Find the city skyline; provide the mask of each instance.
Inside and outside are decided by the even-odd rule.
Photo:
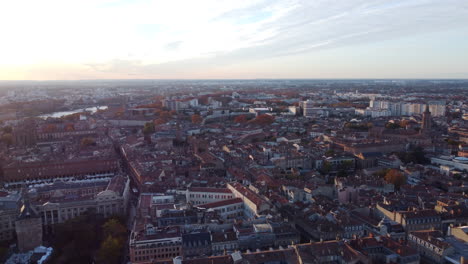
[[[0,80],[56,80],[111,79],[306,79],[412,78],[421,79],[443,78],[454,79],[468,78],[468,56],[464,47],[468,46],[468,3],[463,1],[372,1],[337,1],[331,4],[327,1],[172,1],[105,1],[66,1],[18,1],[0,4],[0,25],[5,40],[0,46]]]

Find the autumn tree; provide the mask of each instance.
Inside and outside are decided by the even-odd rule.
[[[170,111],[160,111],[159,114],[159,118],[163,119],[168,120],[172,117],[172,115]]]
[[[234,122],[237,123],[245,123],[247,122],[247,118],[246,115],[238,115],[240,116],[236,116],[234,119]]]
[[[12,133],[13,131],[13,130],[11,126],[4,126],[6,127],[2,127],[4,128],[2,129],[4,133]]]
[[[1,136],[0,141],[2,142],[9,147],[13,142],[13,137],[11,133],[6,133]]]
[[[275,117],[271,115],[265,114],[260,114],[262,115],[258,115],[255,119],[248,121],[254,124],[263,125],[268,125],[272,124],[275,120]]]
[[[161,125],[167,123],[167,120],[159,118],[158,118],[156,119],[155,119],[153,123],[157,126],[157,125]]]
[[[44,133],[45,132],[49,132],[47,133],[54,132],[58,129],[57,128],[55,124],[49,124],[47,125],[43,128]]]
[[[408,120],[401,120],[399,123],[400,127],[406,128],[405,127],[410,124],[410,121]]]
[[[390,169],[386,174],[384,179],[385,179],[387,183],[389,183],[394,184],[395,188],[399,190],[400,186],[406,184],[406,178],[403,173],[396,169]]]
[[[89,137],[85,137],[87,138],[83,138],[81,141],[81,146],[87,147],[86,146],[96,145],[96,143],[94,139]]]
[[[203,119],[200,115],[196,114],[193,114],[191,117],[191,119],[192,123],[197,124],[198,124],[202,123]]]
[[[74,125],[75,124],[70,123],[65,126],[65,131],[74,131],[75,130]]]

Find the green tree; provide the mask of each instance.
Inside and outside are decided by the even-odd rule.
[[[401,128],[399,124],[390,122],[389,122],[384,126],[388,129],[396,129]]]
[[[104,237],[113,236],[119,238],[126,237],[127,233],[127,230],[125,226],[118,220],[114,218],[110,218],[103,226],[103,231]]]
[[[332,167],[331,163],[327,161],[324,161],[321,168],[321,172],[324,174],[328,174],[331,171]]]
[[[112,236],[108,236],[101,244],[100,248],[98,252],[97,257],[98,262],[96,263],[109,264],[117,264],[121,258],[122,257],[123,241],[120,239],[116,238]]]
[[[142,131],[144,135],[149,135],[155,132],[155,126],[153,122],[146,122],[144,126]]]

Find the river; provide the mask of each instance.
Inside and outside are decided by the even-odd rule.
[[[105,110],[109,107],[107,106],[96,106],[94,107],[90,107],[82,109],[80,109],[65,111],[55,112],[47,114],[41,115],[38,117],[45,119],[49,118],[50,117],[54,118],[58,118],[69,115],[81,112],[89,112],[94,113],[98,111],[99,110]]]

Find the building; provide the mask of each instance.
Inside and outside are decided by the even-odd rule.
[[[429,111],[429,107],[430,106],[426,105],[426,108],[422,116],[422,123],[420,132],[421,134],[425,134],[430,133],[432,126],[432,121],[431,112]]]
[[[259,217],[268,211],[272,209],[272,205],[259,195],[251,190],[238,183],[230,183],[227,185],[229,190],[231,190],[235,197],[241,198],[244,204],[244,212],[246,216],[250,218]]]
[[[179,227],[173,226],[174,227],[158,228],[154,227],[151,223],[146,224],[140,223],[136,223],[135,225],[139,226],[131,233],[129,243],[129,249],[130,261],[133,263],[152,263],[155,261],[172,261],[172,259],[182,255],[182,235]]]
[[[446,263],[445,257],[454,253],[454,249],[449,243],[445,242],[442,234],[440,231],[426,230],[421,231],[415,231],[411,232],[408,236],[408,243],[420,253],[421,259],[429,263]]]
[[[226,252],[233,252],[239,248],[239,244],[238,239],[236,233],[231,230],[225,232],[223,229],[223,232],[211,232],[211,240],[212,250],[213,254],[218,254]]]
[[[32,182],[37,181],[79,176],[105,174],[113,174],[119,170],[119,162],[117,158],[101,158],[94,157],[90,158],[78,158],[67,160],[46,161],[32,162],[13,162],[3,165],[3,178],[4,182],[12,184],[19,183],[26,181]]]
[[[424,113],[427,104],[430,111],[434,117],[438,117],[445,116],[446,110],[446,101],[430,101],[425,104],[420,102],[400,101],[381,99],[375,99],[370,101],[369,108],[379,110],[389,110],[391,116],[406,116],[419,115]]]
[[[198,205],[212,203],[230,199],[234,198],[234,194],[230,190],[226,188],[217,188],[197,187],[189,187],[186,192],[186,199],[187,203],[191,203],[194,205]]]
[[[460,240],[466,243],[467,241],[468,243],[468,226],[461,226],[459,227],[451,227],[449,230],[449,234],[447,235],[451,235]]]
[[[196,206],[203,209],[212,210],[213,210],[218,213],[219,216],[224,220],[231,222],[235,220],[236,219],[243,218],[244,212],[244,207],[243,209],[244,204],[241,198],[234,198],[226,200]]]
[[[209,232],[203,231],[201,232],[188,233],[182,235],[183,255],[185,257],[192,257],[196,256],[198,257],[211,255],[212,249],[211,240],[211,236]]]
[[[407,233],[414,231],[422,230],[426,230],[433,229],[440,230],[442,222],[441,217],[435,210],[430,209],[428,210],[422,210],[399,212],[395,212],[396,218],[392,219],[402,225]]]
[[[53,224],[61,223],[74,218],[88,211],[91,211],[107,217],[114,215],[126,215],[130,190],[128,178],[121,176],[116,176],[109,181],[96,182],[92,181],[81,183],[66,182],[68,183],[58,182],[41,187],[37,187],[35,191],[30,194],[31,198],[31,202],[38,214],[42,219],[43,225],[47,227],[46,232]]]
[[[18,243],[18,248],[20,252],[27,252],[33,250],[37,247],[42,245],[42,238],[43,232],[42,225],[42,221],[37,213],[30,204],[28,200],[25,200],[22,206],[18,217],[15,223],[15,227]]]
[[[320,117],[318,116],[328,117],[329,115],[329,110],[328,108],[318,107],[314,106],[314,102],[310,100],[308,100],[301,102],[301,103],[303,110],[303,116],[308,117]]]
[[[8,241],[14,239],[15,229],[15,222],[18,216],[18,212],[21,206],[21,195],[18,193],[14,193],[0,192],[0,241]]]

